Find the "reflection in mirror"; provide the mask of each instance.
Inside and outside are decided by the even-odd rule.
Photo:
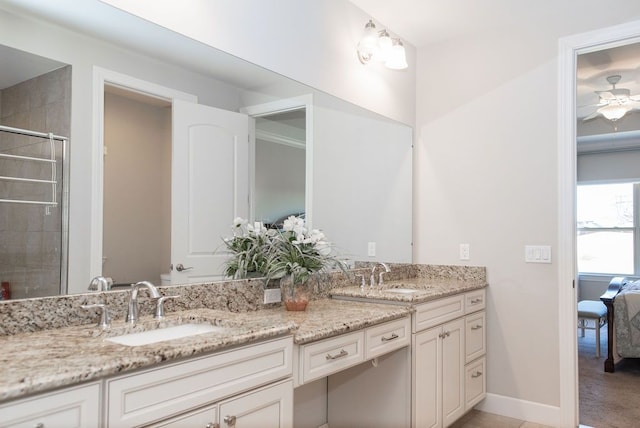
[[[113,279],[115,284],[132,284],[143,278],[157,284],[162,284],[162,274],[168,274],[170,262],[171,172],[171,104],[167,101],[105,84],[104,118],[103,227],[102,275]]]
[[[74,175],[71,187],[72,215],[70,225],[69,293],[86,292],[91,278],[98,275],[113,276],[117,283],[157,278],[168,270],[166,256],[156,259],[153,272],[117,273],[112,264],[134,244],[124,242],[124,236],[102,245],[109,234],[103,224],[94,220],[103,210],[102,185],[102,171],[95,166],[102,148],[96,137],[102,130],[92,127],[96,120],[89,112],[97,111],[94,66],[192,96],[201,105],[236,112],[244,106],[253,106],[285,99],[306,97],[305,126],[298,131],[306,134],[304,153],[305,162],[290,161],[287,171],[300,167],[297,178],[287,178],[288,185],[294,182],[300,186],[282,193],[277,199],[287,200],[286,205],[278,208],[256,203],[250,219],[270,221],[291,211],[304,211],[313,228],[320,228],[342,253],[354,260],[381,260],[393,262],[411,262],[411,201],[412,129],[404,125],[224,53],[214,48],[132,17],[96,2],[91,4],[113,19],[103,19],[101,24],[92,20],[99,14],[55,14],[40,17],[39,21],[15,17],[2,9],[3,19],[18,22],[11,42],[18,46],[29,46],[29,50],[49,52],[74,67],[74,119],[73,136],[79,142],[73,154]],[[127,214],[133,208],[139,208],[150,219],[163,215],[162,202],[148,200],[145,194],[128,201],[115,199],[107,204],[119,215]],[[118,180],[116,172],[115,184],[103,183],[121,196],[127,196],[130,185]],[[105,166],[116,157],[115,146],[108,142]],[[128,260],[138,260],[145,250],[137,249]],[[119,37],[136,32],[150,36],[146,38]],[[227,232],[233,218],[221,222],[221,227]],[[161,246],[176,246],[175,242],[163,238]],[[368,254],[370,242],[375,242],[376,254]],[[218,249],[223,233],[212,239]],[[70,135],[69,124],[59,135]],[[21,74],[33,67],[27,62]],[[79,31],[97,31],[89,36]],[[127,32],[115,26],[127,25]],[[7,63],[1,52],[0,64]],[[162,192],[168,200],[174,195]],[[77,23],[59,21],[79,19]],[[132,171],[140,173],[139,167],[133,167]],[[50,26],[42,21],[54,21]],[[145,46],[146,39],[154,41]]]
[[[66,244],[67,240],[66,203],[65,157],[66,141],[26,135],[22,133],[0,131],[0,231],[2,238],[0,249],[0,278],[3,290],[2,299],[47,296],[65,291],[66,277]],[[70,129],[71,77],[71,66],[4,46],[0,46],[0,125],[7,127],[67,137]],[[26,69],[15,65],[28,64]]]
[[[256,117],[255,129],[255,219],[267,225],[279,226],[286,217],[290,215],[302,216],[305,212],[305,171],[306,161],[305,138],[306,131],[305,124],[305,109],[294,110]]]

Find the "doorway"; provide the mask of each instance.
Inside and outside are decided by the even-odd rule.
[[[575,122],[576,118],[576,55],[617,47],[640,41],[640,21],[561,39],[559,61],[559,111],[558,146],[559,150],[558,165],[559,203],[558,218],[559,229],[558,242],[558,280],[560,359],[560,378],[561,426],[576,426],[578,421],[577,328],[577,294],[575,283],[577,278],[576,269],[576,232],[575,228],[576,214],[575,204],[576,198],[576,165],[577,151]]]
[[[145,278],[155,284],[167,284],[171,255],[171,105],[169,101],[126,90],[112,85],[106,85],[104,97],[104,171],[102,275],[113,279],[116,284],[130,284]]]

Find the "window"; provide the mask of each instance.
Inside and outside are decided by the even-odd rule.
[[[636,216],[640,183],[617,183],[613,184],[579,185],[577,189],[577,245],[578,271],[582,273],[592,273],[632,275],[637,273],[639,251],[636,251],[636,238],[638,234],[638,224]]]

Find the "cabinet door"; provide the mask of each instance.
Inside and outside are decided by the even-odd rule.
[[[218,427],[216,422],[218,418],[217,413],[217,405],[213,405],[198,409],[176,417],[147,426],[150,428],[183,428],[187,427],[210,428]]]
[[[463,318],[448,323],[443,326],[442,335],[442,385],[443,407],[443,426],[448,426],[464,414],[465,409],[464,396],[464,330],[465,324]]]
[[[412,400],[413,416],[413,426],[423,428],[433,428],[442,426],[442,354],[442,328],[439,327],[423,331],[414,335],[412,348],[413,356],[412,361],[414,375],[412,381],[413,396]]]
[[[38,395],[0,406],[0,425],[4,428],[31,428],[39,426],[46,427],[82,428],[84,427],[99,426],[100,404],[100,384],[98,382],[78,387],[72,387],[56,392]]]
[[[259,428],[270,427],[289,428],[293,426],[293,383],[290,379],[283,382],[249,392],[220,403],[219,407],[220,423],[221,428],[235,427],[240,428]]]

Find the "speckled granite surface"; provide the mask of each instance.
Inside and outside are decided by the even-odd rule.
[[[406,279],[386,282],[381,286],[377,286],[371,287],[367,285],[364,289],[355,286],[331,289],[331,296],[335,299],[339,299],[360,300],[365,299],[371,301],[384,301],[405,304],[417,304],[444,297],[483,288],[487,286],[487,281],[471,280],[416,278]],[[400,290],[409,290],[413,292],[397,292]]]
[[[264,282],[258,279],[158,287],[163,295],[180,295],[179,299],[168,300],[166,306],[168,316],[162,323],[174,325],[190,322],[207,322],[229,328],[222,332],[212,333],[137,347],[129,347],[105,341],[106,337],[125,333],[130,327],[123,322],[130,292],[126,289],[111,291],[0,302],[0,363],[2,368],[0,380],[0,401],[114,375],[169,360],[183,358],[287,334],[293,334],[294,343],[303,344],[406,316],[412,311],[412,304],[486,287],[486,271],[483,267],[390,264],[392,271],[385,276],[386,288],[359,290],[357,274],[363,274],[368,279],[373,263],[360,263],[349,273],[336,272],[320,275],[314,287],[315,296],[305,312],[288,312],[279,304],[263,305]],[[106,303],[114,320],[110,332],[102,332],[95,326],[98,316],[97,310],[84,310],[79,306],[92,303]],[[140,321],[136,329],[153,328],[153,302],[142,291],[140,301]],[[415,294],[390,294],[388,288],[416,288]],[[327,299],[331,295],[344,298],[368,298],[368,303]],[[399,303],[395,305],[370,303],[372,301]]]
[[[98,314],[96,309],[82,310],[81,305],[100,303],[106,304],[113,319],[123,320],[126,315],[129,289],[113,289],[107,292],[91,292],[80,294],[18,300],[0,301],[0,336],[73,326],[88,325],[97,322]],[[181,298],[168,300],[165,305],[167,312],[203,308],[241,312],[253,311],[263,308],[264,282],[260,279],[256,279],[158,287],[162,295],[177,295]],[[140,316],[154,314],[154,302],[149,299],[145,291],[141,291],[139,295]]]
[[[0,401],[109,376],[171,360],[219,350],[233,346],[292,333],[295,343],[305,343],[406,316],[410,313],[410,309],[388,305],[322,300],[311,301],[306,312],[299,313],[289,312],[281,308],[239,313],[218,310],[200,309],[172,313],[162,322],[166,325],[175,325],[187,322],[207,322],[228,328],[223,332],[216,332],[136,347],[115,344],[104,339],[133,331],[123,322],[114,322],[109,331],[103,332],[95,326],[78,326],[0,337],[0,363],[3,375],[0,379]],[[134,330],[138,331],[158,323],[150,317],[144,317]]]
[[[366,286],[362,290],[357,284],[333,287],[329,292],[330,297],[338,299],[362,300],[388,302],[403,304],[417,304],[452,295],[487,287],[486,267],[443,265],[397,264],[390,265],[392,271],[384,276],[384,285],[370,287],[369,280],[369,274],[376,263],[358,262],[355,267],[359,269],[360,273],[365,273]],[[409,293],[399,293],[397,289],[408,289],[416,291]]]

